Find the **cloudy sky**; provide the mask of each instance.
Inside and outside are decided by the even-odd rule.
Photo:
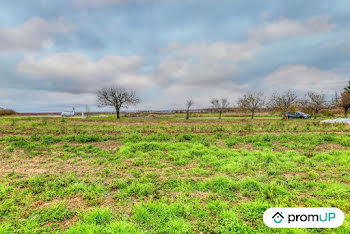
[[[350,77],[350,4],[348,0],[295,0],[291,1],[271,0],[258,1],[254,0],[42,0],[2,0],[0,4],[0,107],[12,108],[21,112],[36,112],[70,110],[73,106],[82,111],[86,104],[96,111],[96,89],[113,84],[136,90],[143,101],[134,110],[183,108],[186,98],[194,98],[197,108],[209,106],[209,100],[213,97],[227,97],[233,104],[240,95],[251,90],[263,91],[267,94],[277,90],[294,89],[301,95],[310,90],[322,92],[329,95],[342,88]]]

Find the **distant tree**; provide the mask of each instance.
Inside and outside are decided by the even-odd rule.
[[[319,94],[321,93],[311,92],[311,91],[307,93],[308,104],[314,115],[315,120],[317,117],[317,115],[321,109],[325,108],[326,104],[325,94]]]
[[[131,105],[135,105],[139,103],[140,101],[139,96],[138,98],[134,90],[128,90],[124,88],[116,86],[111,86],[104,88],[100,89],[97,93],[97,101],[98,107],[103,107],[110,106],[115,108],[116,112],[117,119],[121,118],[120,117],[120,109],[123,108],[127,108]]]
[[[87,105],[85,106],[85,110],[86,118],[88,118],[89,117],[90,111],[89,105]]]
[[[194,102],[192,99],[187,99],[186,102],[186,109],[187,107],[186,112],[186,119],[189,119],[190,115],[190,108],[193,106]]]
[[[308,99],[306,95],[304,98],[301,98],[297,100],[297,104],[295,104],[299,107],[297,108],[301,110],[304,112],[308,113],[312,113],[313,109],[311,107],[309,99]]]
[[[256,93],[244,94],[243,97],[239,98],[238,102],[237,103],[239,108],[243,109],[244,110],[249,110],[251,113],[251,118],[254,119],[255,113],[257,111],[261,108],[262,108],[265,102],[263,95],[263,93],[259,92]]]
[[[344,91],[341,96],[341,106],[342,106],[344,110],[344,114],[346,118],[348,113],[348,112],[350,108],[350,81],[348,81],[348,87],[347,85],[344,89]]]
[[[286,117],[285,114],[286,112],[291,110],[296,109],[298,98],[297,94],[293,91],[291,90],[289,90],[285,92],[280,94],[279,93],[275,93],[271,96],[269,101],[268,104],[269,108],[279,111],[282,113],[282,117],[284,118]]]
[[[348,92],[346,92],[346,91],[342,93],[341,99],[341,103],[344,110],[344,114],[346,118],[348,113],[348,112],[350,108],[350,91]]]
[[[341,98],[336,90],[334,95],[335,96],[333,96],[331,101],[330,103],[330,107],[332,108],[336,108],[341,107]]]
[[[348,82],[348,87],[347,85],[344,89],[344,92],[350,92],[350,79]]]
[[[5,115],[13,115],[18,113],[14,111],[15,110],[9,109],[5,109],[0,107],[0,116]]]
[[[219,99],[221,100],[217,99],[213,98],[212,100],[211,98],[210,104],[211,102],[212,106],[215,110],[215,111],[219,112],[219,119],[221,119],[222,114],[229,106],[230,105],[227,99],[225,98]]]

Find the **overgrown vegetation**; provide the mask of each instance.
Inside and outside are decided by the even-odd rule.
[[[274,232],[283,233],[348,233],[350,229],[350,126],[341,124],[320,125],[316,120],[298,120],[286,121],[275,119],[245,120],[237,119],[224,120],[202,119],[188,121],[166,117],[157,119],[145,118],[126,118],[116,121],[113,116],[108,118],[68,119],[42,118],[0,119],[0,233],[31,233],[54,232],[79,233],[266,233]],[[346,215],[345,223],[337,229],[273,230],[265,226],[262,219],[263,212],[270,207],[339,207]]]

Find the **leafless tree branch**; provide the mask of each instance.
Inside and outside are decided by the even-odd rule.
[[[187,106],[186,113],[186,119],[189,119],[190,113],[190,108],[193,106],[194,102],[192,99],[187,99],[186,102],[186,108]]]
[[[210,102],[212,106],[215,110],[219,112],[219,119],[221,119],[222,113],[228,108],[230,104],[227,99],[227,98],[218,99],[213,98]]]
[[[253,120],[256,111],[257,111],[261,108],[262,108],[265,102],[263,95],[263,93],[259,92],[255,93],[245,94],[240,98],[237,103],[240,108],[244,110],[248,110],[252,112],[251,117]]]
[[[136,105],[136,104],[140,103],[140,99],[136,94],[134,90],[128,90],[124,88],[116,86],[112,86],[104,88],[103,88],[97,92],[97,103],[98,107],[102,107],[111,106],[115,108],[117,115],[118,120],[120,117],[120,109],[123,108],[127,108],[132,105]]]

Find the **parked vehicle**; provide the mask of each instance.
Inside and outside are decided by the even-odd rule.
[[[289,119],[297,119],[295,118],[310,119],[311,117],[311,115],[301,112],[297,111],[293,112],[286,112],[286,117]]]
[[[61,113],[61,116],[64,117],[74,117],[75,115],[75,109],[74,107],[72,111],[65,111]]]

